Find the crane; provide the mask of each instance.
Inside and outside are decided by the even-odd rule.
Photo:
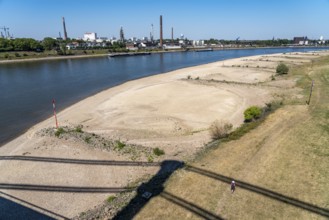
[[[9,32],[9,28],[4,26],[2,27],[0,27],[0,29],[3,29],[4,31],[5,37],[8,38],[10,37]]]
[[[239,41],[240,37],[237,37],[236,39],[236,43]]]

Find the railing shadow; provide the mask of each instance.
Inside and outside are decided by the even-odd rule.
[[[222,220],[223,218],[205,209],[198,206],[197,205],[187,201],[172,194],[165,191],[164,191],[159,195],[163,198],[175,204],[180,206],[189,211],[205,219],[214,220]]]
[[[36,162],[57,163],[76,164],[87,165],[91,165],[110,166],[160,166],[162,162],[158,162],[128,161],[124,161],[104,160],[94,160],[80,159],[60,158],[41,157],[25,156],[0,156],[0,161],[3,160],[12,161],[16,160],[17,161],[29,161]]]
[[[233,179],[235,180],[237,184],[237,188],[240,188],[248,190],[255,193],[260,194],[266,197],[285,203],[308,211],[313,213],[327,217],[329,217],[329,210],[300,200],[290,197],[284,195],[264,188],[244,182],[235,178],[230,177],[219,174],[209,171],[191,166],[187,166],[186,165],[185,170],[200,174],[200,175],[209,177],[229,184],[232,180]]]
[[[0,189],[12,190],[33,191],[41,191],[52,192],[73,193],[114,193],[127,192],[135,190],[135,188],[123,187],[94,187],[72,186],[60,186],[46,185],[24,184],[23,184],[22,184],[0,183]]]
[[[65,219],[69,219],[64,216],[58,214],[44,208],[35,205],[23,200],[13,196],[0,191],[0,219],[33,219],[44,220]]]

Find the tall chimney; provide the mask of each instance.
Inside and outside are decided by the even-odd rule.
[[[64,40],[67,40],[67,34],[66,30],[65,21],[64,17],[62,17],[63,22],[64,36]]]
[[[162,19],[162,15],[160,15],[160,47],[163,47],[163,34]]]

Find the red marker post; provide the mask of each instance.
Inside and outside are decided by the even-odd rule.
[[[53,102],[53,107],[54,115],[56,123],[56,127],[58,130],[58,124],[56,112],[55,99],[53,99],[52,104]]]

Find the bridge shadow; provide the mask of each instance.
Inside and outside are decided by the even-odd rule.
[[[205,219],[221,220],[222,218],[196,205],[176,196],[164,191],[164,184],[167,180],[172,174],[174,172],[184,166],[184,163],[179,161],[165,161],[161,164],[161,168],[157,174],[146,183],[141,184],[137,189],[137,195],[130,201],[128,205],[119,212],[116,215],[113,219],[116,220],[122,220],[131,219],[138,214],[143,207],[149,202],[149,199],[145,197],[146,193],[151,193],[153,197],[160,196],[169,201]]]
[[[205,176],[230,184],[233,178],[235,180],[237,184],[237,188],[240,188],[256,193],[272,199],[288,204],[296,207],[322,216],[329,217],[329,210],[303,201],[272,191],[255,185],[250,184],[232,177],[230,177],[219,174],[192,166],[187,166],[186,165],[185,170],[192,172],[197,173],[203,176]]]
[[[23,200],[5,193],[0,191],[0,219],[19,219],[36,220],[34,219],[43,220],[65,219],[69,219],[64,216],[58,214],[51,211],[35,205]]]

